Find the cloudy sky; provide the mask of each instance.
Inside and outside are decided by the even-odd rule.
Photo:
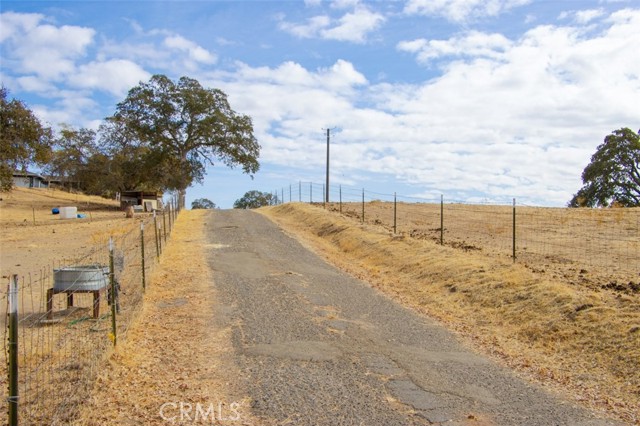
[[[640,129],[640,0],[397,0],[368,2],[356,0],[316,1],[1,1],[0,77],[11,96],[24,100],[47,124],[97,127],[105,116],[110,116],[131,87],[157,73],[176,79],[185,75],[227,92],[232,108],[253,118],[255,134],[262,147],[260,172],[253,178],[219,164],[209,169],[205,183],[189,189],[188,201],[204,196],[226,208],[249,189],[271,191],[299,181],[323,182],[325,175],[326,128],[331,128],[331,180],[332,184],[434,199],[443,194],[447,200],[508,202],[514,197],[524,204],[563,206],[581,185],[580,174],[604,136],[621,127]]]

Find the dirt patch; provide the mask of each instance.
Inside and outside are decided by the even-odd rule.
[[[15,273],[22,278],[40,271],[42,267],[51,268],[56,265],[72,263],[76,259],[80,259],[100,245],[105,244],[109,235],[121,234],[137,224],[139,220],[149,215],[139,215],[133,219],[126,219],[124,212],[119,211],[119,205],[116,201],[57,190],[15,188],[11,193],[0,193],[0,230],[0,272],[4,280]],[[52,208],[61,206],[76,206],[80,214],[85,214],[86,218],[76,219],[60,219],[59,215],[52,215]]]

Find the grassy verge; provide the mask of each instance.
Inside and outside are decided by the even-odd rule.
[[[207,261],[206,228],[210,213],[204,210],[182,211],[160,263],[150,278],[142,309],[128,331],[126,338],[110,355],[104,370],[99,376],[91,399],[85,406],[77,425],[117,425],[216,424],[221,420],[231,424],[251,424],[248,406],[233,386],[234,377],[238,377],[230,357],[231,350],[230,329],[216,327],[213,320],[216,316],[215,291],[212,285],[212,274]],[[238,413],[241,417],[235,422]]]
[[[564,393],[568,397],[597,410],[606,411],[630,423],[640,424],[640,297],[581,287],[553,281],[547,277],[538,275],[521,265],[480,253],[464,251],[438,245],[434,242],[393,235],[379,227],[363,225],[337,214],[301,204],[288,204],[260,210],[333,263],[420,312],[438,319],[457,331],[476,347],[500,360],[529,378]]]

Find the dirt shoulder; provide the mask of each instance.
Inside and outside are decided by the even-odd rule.
[[[237,373],[230,354],[229,328],[220,327],[217,318],[221,315],[215,302],[217,298],[212,284],[212,274],[207,262],[207,243],[205,236],[212,214],[204,210],[182,211],[158,268],[153,273],[146,292],[142,309],[128,331],[126,339],[109,356],[104,371],[99,375],[92,398],[85,406],[77,425],[117,425],[214,424],[221,420],[235,424],[253,424],[243,397],[234,386]]]
[[[640,357],[640,301],[637,297],[573,287],[537,275],[523,266],[478,253],[470,253],[438,245],[434,242],[396,236],[378,227],[358,224],[348,218],[306,205],[289,204],[261,211],[309,247],[340,268],[366,281],[405,305],[425,315],[437,319],[466,338],[467,342],[517,371],[523,376],[590,408],[611,414],[629,423],[636,424],[640,421],[640,374],[637,368]]]

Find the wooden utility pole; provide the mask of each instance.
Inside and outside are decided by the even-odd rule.
[[[329,204],[329,194],[330,188],[329,184],[330,178],[329,179],[330,168],[329,164],[330,158],[330,130],[328,127],[326,130],[327,143],[326,160],[326,188],[325,202]]]

